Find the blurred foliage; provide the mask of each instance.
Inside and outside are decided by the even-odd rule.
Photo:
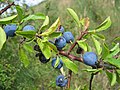
[[[51,63],[50,62],[46,65],[39,62],[38,58],[35,57],[35,52],[30,53],[26,51],[29,57],[30,64],[26,69],[20,61],[18,55],[18,42],[20,42],[17,38],[9,38],[4,46],[4,47],[0,53],[0,90],[50,90],[60,90],[60,88],[55,85],[55,79],[58,74],[59,76],[59,71],[56,70],[51,67]],[[68,15],[67,8],[69,7],[75,10],[80,17],[80,19],[84,17],[89,17],[91,22],[90,25],[90,29],[94,28],[100,24],[106,17],[110,16],[112,21],[112,26],[109,31],[105,31],[101,34],[105,34],[107,42],[111,45],[112,40],[116,37],[120,35],[120,25],[119,27],[120,19],[120,0],[47,0],[36,6],[32,7],[29,8],[29,12],[27,9],[25,13],[30,14],[41,12],[50,17],[50,23],[54,22],[58,17],[59,16],[61,20],[61,24],[64,26],[66,31],[70,31],[77,37],[79,31],[76,27],[74,22],[72,18]],[[87,84],[88,86],[90,76],[91,75],[87,73],[82,71],[83,68],[90,68],[80,63],[76,62],[76,63],[79,67],[79,72],[77,75],[73,74],[71,85],[72,90],[79,87],[84,87],[82,86],[89,87],[85,85]],[[94,90],[106,90],[110,88],[112,90],[116,90],[120,87],[117,83],[114,87],[109,87],[109,83],[105,75],[106,74],[99,74],[94,78],[93,85]],[[40,21],[36,21],[34,22],[26,22],[28,23],[26,24],[31,23],[36,26],[34,27],[39,27],[39,25],[42,25],[43,21],[39,22]],[[31,46],[32,47],[34,46],[34,42]],[[64,69],[67,73],[65,66]]]

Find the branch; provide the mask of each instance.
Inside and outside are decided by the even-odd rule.
[[[91,76],[90,81],[89,90],[92,90],[92,82],[95,74],[92,73]]]
[[[70,84],[72,75],[72,71],[70,70],[69,69],[68,76],[68,83],[67,88],[70,89]]]
[[[81,62],[83,62],[83,59],[79,57],[77,57],[71,54],[66,53],[68,52],[63,51],[59,51],[59,55],[60,54],[69,58],[69,59]]]
[[[86,18],[85,22],[85,26],[83,32],[81,32],[81,34],[74,43],[73,43],[68,51],[68,54],[70,54],[70,53],[76,45],[77,44],[77,40],[81,40],[82,39],[84,35],[88,33],[87,31],[89,26],[89,18]]]
[[[13,5],[15,5],[13,1],[10,5],[9,3],[8,6],[7,6],[3,9],[0,11],[0,15],[3,13]]]

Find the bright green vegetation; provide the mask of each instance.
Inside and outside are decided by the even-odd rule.
[[[46,64],[39,63],[41,62],[35,56],[36,52],[34,52],[27,51],[25,52],[29,57],[30,64],[26,69],[20,61],[18,55],[18,45],[19,39],[18,41],[16,37],[14,38],[9,38],[4,46],[4,47],[0,52],[0,90],[42,90],[43,88],[46,90],[60,90],[60,88],[55,85],[55,80],[56,78],[59,74],[59,72],[52,67],[51,66],[51,62],[48,62],[46,66]],[[80,17],[89,17],[91,21],[90,26],[92,26],[91,29],[95,27],[101,23],[106,17],[110,16],[112,21],[112,27],[107,30],[103,32],[101,32],[107,36],[106,41],[110,44],[112,43],[111,42],[115,37],[120,36],[120,24],[119,26],[120,20],[120,10],[119,5],[120,7],[120,1],[118,0],[46,0],[46,1],[42,3],[37,6],[31,8],[31,10],[27,13],[34,13],[41,12],[50,17],[50,23],[54,22],[57,18],[59,16],[61,20],[61,24],[65,27],[65,31],[71,31],[74,35],[78,34],[78,30],[79,29],[75,28],[75,24],[73,20],[69,15],[67,11],[68,6],[69,7],[74,9]],[[73,74],[73,79],[71,83],[75,83],[71,85],[72,90],[73,90],[77,87],[81,86],[82,87],[87,84],[88,86],[90,76],[91,75],[87,73],[83,71],[82,72],[82,68],[90,68],[85,65],[76,62],[76,63],[79,67],[79,72],[77,75]],[[94,79],[93,86],[94,90],[105,90],[109,88],[113,89],[114,90],[120,86],[120,85],[116,84],[114,87],[110,87],[109,83],[105,75],[101,74],[103,75],[98,74]],[[33,48],[35,44],[31,44],[30,48]],[[37,28],[37,26],[40,22],[36,22],[35,24]],[[41,20],[41,24],[42,25],[43,20],[42,22]],[[35,22],[31,22],[29,23],[33,23]]]

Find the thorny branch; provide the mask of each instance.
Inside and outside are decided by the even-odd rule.
[[[9,4],[4,8],[0,11],[0,15],[3,13],[12,6],[15,5],[13,1],[11,4]]]

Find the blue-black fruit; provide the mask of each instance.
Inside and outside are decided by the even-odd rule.
[[[7,37],[14,37],[15,36],[15,32],[17,29],[17,28],[16,24],[9,24],[5,26],[4,29],[5,32]]]
[[[50,61],[50,57],[49,59],[45,59],[47,58],[41,53],[39,57],[39,59],[41,62],[42,63],[46,63]]]
[[[91,52],[85,52],[87,53],[83,54],[83,60],[86,65],[92,66],[96,66],[96,65],[98,58],[96,54],[97,53]]]
[[[58,66],[57,65],[56,69],[60,69],[63,65],[63,63],[61,59],[60,60]],[[56,62],[57,58],[53,58],[51,63],[52,65],[52,67],[54,67]]]
[[[72,33],[68,31],[69,32],[64,32],[63,35],[64,39],[65,38],[67,43],[73,42],[74,41],[74,37]]]
[[[37,51],[41,52],[39,45],[35,45],[34,48],[35,51]]]
[[[34,31],[35,30],[34,26],[30,25],[27,25],[23,27],[23,31]]]
[[[59,75],[58,77],[57,75],[56,81],[56,85],[60,87],[65,87],[67,85],[68,81],[63,75]]]
[[[64,33],[64,27],[62,26],[60,26],[59,31],[63,33]]]
[[[55,43],[55,44],[58,49],[58,50],[62,50],[62,48],[66,46],[66,41],[64,37],[58,37],[60,38],[56,38]]]
[[[83,51],[84,50],[80,47],[78,47],[76,51],[77,54],[81,54]]]

